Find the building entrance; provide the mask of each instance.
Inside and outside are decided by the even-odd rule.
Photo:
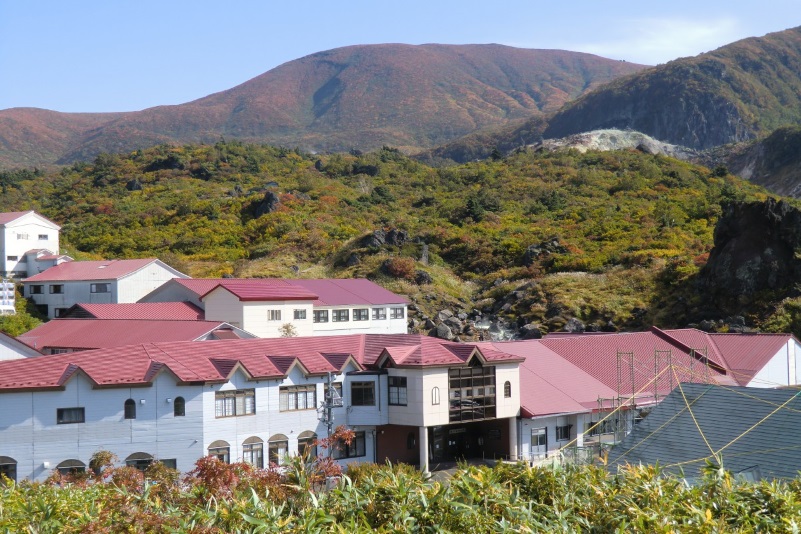
[[[431,427],[429,431],[429,438],[430,458],[432,462],[451,462],[481,458],[494,458],[499,452],[495,450],[504,447],[501,442],[501,432],[496,421],[482,422]]]

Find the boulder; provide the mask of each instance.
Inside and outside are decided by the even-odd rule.
[[[414,282],[418,285],[422,285],[429,284],[433,283],[433,279],[429,273],[425,271],[421,270],[417,270],[415,274]]]
[[[581,333],[585,332],[586,328],[584,324],[579,320],[575,318],[570,318],[566,323],[563,328],[563,332]]]
[[[353,252],[348,256],[348,257],[345,262],[345,266],[348,267],[352,267],[357,265],[361,263],[361,261],[360,257],[357,253]]]
[[[436,316],[436,320],[442,322],[449,318],[454,316],[453,312],[447,309],[442,309]]]
[[[408,234],[406,231],[395,229],[394,228],[385,234],[385,240],[386,244],[396,246],[401,246],[407,242],[409,238]]]
[[[372,248],[377,248],[383,246],[386,242],[386,233],[382,230],[377,230],[364,237],[359,241],[359,245],[363,247]]]
[[[538,339],[542,338],[542,333],[538,325],[534,323],[529,323],[521,327],[519,331],[519,337],[524,340],[531,339]]]
[[[433,336],[442,339],[449,340],[453,340],[454,335],[451,329],[444,323],[439,323],[433,331]]]
[[[267,191],[264,196],[261,202],[256,206],[254,214],[257,217],[267,214],[271,213],[276,210],[279,204],[279,197],[272,191]]]

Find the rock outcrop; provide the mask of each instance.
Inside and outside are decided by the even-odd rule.
[[[795,291],[794,287],[801,279],[801,258],[798,254],[801,250],[801,211],[782,201],[777,201],[771,198],[764,202],[731,203],[725,206],[723,214],[717,224],[714,235],[714,245],[707,263],[699,275],[699,288],[720,304],[734,299],[746,304],[754,294],[768,291],[786,294]]]

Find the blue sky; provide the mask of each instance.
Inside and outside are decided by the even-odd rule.
[[[73,112],[138,110],[157,105],[183,103],[238,85],[282,63],[322,50],[357,44],[386,43],[499,43],[518,47],[574,50],[645,64],[655,64],[708,51],[736,40],[801,25],[801,0],[757,0],[642,2],[607,0],[539,1],[410,0],[391,2],[380,0],[296,0],[289,2],[245,0],[214,1],[206,0],[0,0],[0,109],[26,106]]]

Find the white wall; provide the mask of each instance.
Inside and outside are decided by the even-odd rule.
[[[552,455],[561,448],[569,445],[581,447],[584,443],[584,433],[586,422],[590,421],[589,414],[573,414],[561,416],[552,415],[530,419],[526,418],[521,419],[521,425],[518,438],[520,442],[520,457],[527,460],[538,460],[543,458],[536,455],[532,448],[532,430],[546,427],[548,456]],[[570,435],[570,440],[557,440],[556,426],[562,424],[571,424]],[[577,441],[571,443],[572,439]]]
[[[771,388],[797,384],[798,380],[797,376],[798,372],[797,362],[798,354],[795,341],[791,338],[768,362],[751,380],[747,385],[748,387]]]
[[[26,276],[28,267],[24,253],[32,249],[46,249],[59,254],[59,228],[38,215],[29,213],[2,227],[0,242],[0,273],[15,272],[19,278]],[[18,260],[8,260],[8,256],[17,256]],[[47,239],[39,239],[40,235]]]
[[[328,322],[312,323],[313,335],[319,336],[332,335],[363,334],[408,334],[406,305],[378,306],[318,306],[313,310],[328,310]],[[333,311],[347,309],[349,320],[344,322],[333,322]],[[368,309],[368,319],[364,321],[354,321],[354,309]],[[373,320],[373,309],[385,309],[387,319]],[[403,318],[391,319],[391,308],[403,308]]]
[[[0,334],[0,361],[40,356],[42,354],[5,335]]]
[[[139,299],[139,302],[189,302],[204,310],[204,304],[194,292],[176,282],[168,282]]]
[[[177,386],[174,376],[167,372],[158,376],[150,387],[132,388],[92,389],[91,381],[80,372],[66,383],[64,391],[2,393],[0,397],[4,410],[0,413],[0,456],[8,456],[17,460],[17,478],[44,480],[62,460],[77,459],[88,465],[91,455],[100,450],[108,450],[117,455],[121,465],[129,454],[144,451],[158,459],[176,459],[178,469],[186,472],[203,453],[199,444],[203,427],[201,386]],[[57,408],[85,407],[85,423],[56,424]],[[166,401],[181,395],[186,401],[186,415],[178,418],[173,415],[174,405]],[[124,403],[130,397],[137,402],[136,419],[124,419]]]
[[[117,294],[116,296],[117,300],[112,302],[125,303],[134,303],[139,301],[143,297],[173,278],[188,278],[180,273],[167,267],[156,259],[145,267],[118,280]]]

